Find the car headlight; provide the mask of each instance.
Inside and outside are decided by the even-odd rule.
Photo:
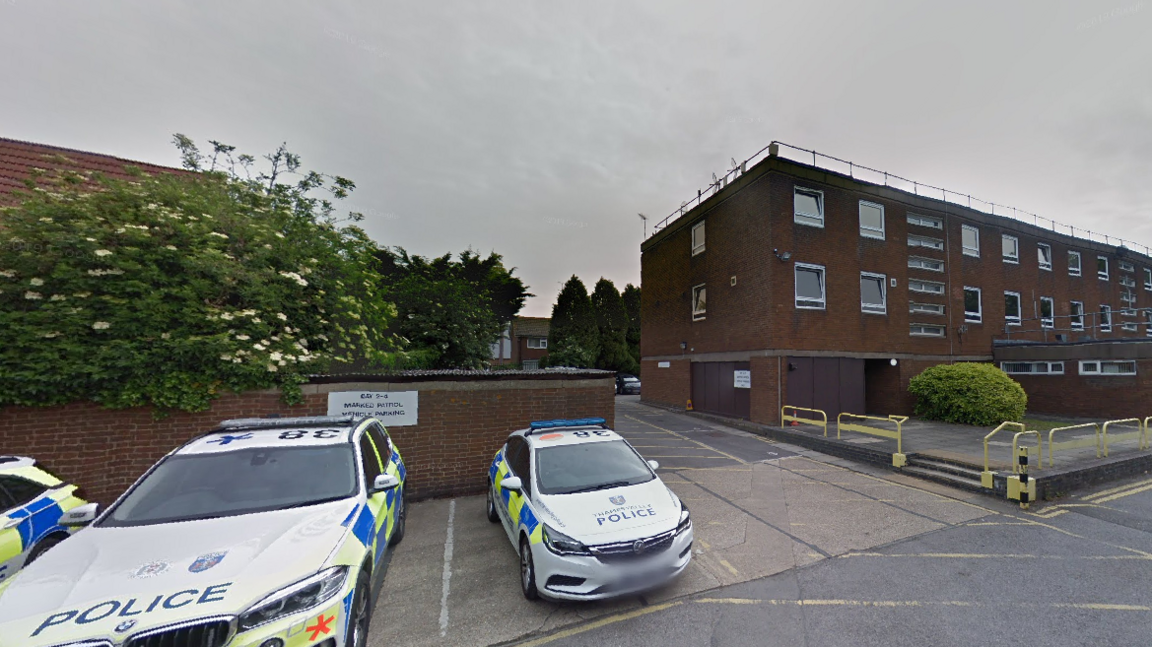
[[[690,513],[686,505],[681,500],[681,511],[678,525],[676,529],[676,535],[681,534],[689,529],[691,525]]]
[[[238,631],[243,632],[293,614],[315,607],[332,598],[342,590],[349,571],[348,566],[336,566],[323,571],[269,595],[241,615],[238,622]]]
[[[543,542],[550,551],[556,554],[563,555],[590,555],[589,550],[581,543],[553,529],[546,524],[543,524],[542,536]]]

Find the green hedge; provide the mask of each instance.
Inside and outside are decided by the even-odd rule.
[[[982,426],[996,425],[1004,421],[1018,421],[1023,418],[1027,402],[1027,396],[1022,386],[992,364],[970,363],[933,366],[910,380],[909,392],[917,396],[915,414],[924,418],[954,423]]]

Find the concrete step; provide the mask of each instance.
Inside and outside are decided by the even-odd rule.
[[[971,478],[949,472],[941,471],[925,467],[919,467],[910,465],[901,469],[900,471],[917,477],[969,491],[984,493],[989,493],[990,491],[982,487],[979,477],[979,472],[974,472],[976,478]]]
[[[909,465],[973,480],[979,483],[981,476],[981,470],[972,466],[962,464],[952,461],[916,456],[911,456],[908,461]]]

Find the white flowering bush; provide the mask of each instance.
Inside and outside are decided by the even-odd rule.
[[[0,208],[0,405],[50,405],[90,399],[109,407],[152,405],[159,410],[202,410],[221,392],[280,387],[289,401],[297,401],[304,376],[337,363],[384,358],[391,347],[386,331],[395,311],[379,292],[373,254],[378,248],[357,226],[337,224],[329,202],[309,197],[311,191],[325,187],[325,177],[310,173],[294,186],[280,183],[274,173],[249,180],[227,173],[200,170],[186,163],[198,172],[121,181],[74,176],[43,177],[17,205]],[[338,177],[332,193],[341,198],[353,185]]]

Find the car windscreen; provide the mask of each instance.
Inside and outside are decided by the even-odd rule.
[[[638,378],[634,377],[624,377],[622,382],[629,383],[639,383],[640,381]]]
[[[539,492],[543,494],[566,494],[633,485],[649,481],[655,478],[645,461],[628,445],[622,440],[609,441],[540,448],[536,450],[536,472]]]
[[[357,492],[355,459],[351,446],[342,444],[304,447],[271,447],[249,448],[217,453],[174,455],[163,461],[120,502],[111,509],[99,525],[111,527],[134,526],[232,516],[309,505],[351,497]]]

